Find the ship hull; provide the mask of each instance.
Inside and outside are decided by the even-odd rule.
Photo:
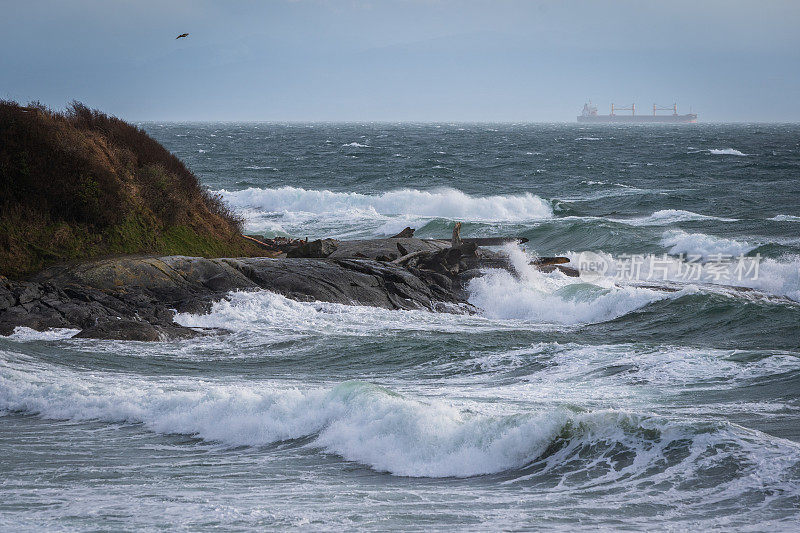
[[[697,123],[697,114],[687,114],[685,115],[600,115],[580,116],[576,117],[578,122],[598,123]]]

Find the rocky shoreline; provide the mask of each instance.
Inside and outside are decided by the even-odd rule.
[[[322,253],[325,257],[258,257],[218,259],[178,256],[156,257],[125,257],[47,268],[25,281],[13,281],[0,277],[0,335],[8,335],[20,326],[42,331],[51,328],[71,328],[80,330],[76,337],[150,341],[192,337],[210,332],[180,326],[173,321],[174,312],[208,312],[213,302],[223,298],[231,291],[269,290],[298,301],[318,301],[396,309],[417,309],[470,312],[465,285],[486,267],[506,267],[505,256],[468,243],[410,238],[391,238],[327,243],[309,247],[308,253]]]

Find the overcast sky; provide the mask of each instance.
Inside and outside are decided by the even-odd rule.
[[[635,102],[642,108],[678,103],[680,112],[697,111],[701,121],[800,121],[800,0],[723,1],[449,0],[276,0],[272,1],[90,0],[55,1],[0,0],[0,97],[25,102],[36,99],[59,109],[72,99],[131,120],[267,120],[284,121],[345,120],[466,121],[572,121],[589,98],[606,114],[612,101],[620,106]],[[191,34],[186,39],[174,40],[183,32]]]

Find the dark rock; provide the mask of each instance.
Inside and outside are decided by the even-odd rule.
[[[535,267],[540,271],[546,273],[550,273],[556,270],[561,272],[570,277],[579,277],[580,273],[577,269],[559,264],[548,264]]]
[[[463,242],[459,249],[461,250],[462,255],[467,256],[473,256],[477,255],[478,245],[473,242]]]
[[[287,257],[294,258],[324,258],[330,256],[339,247],[339,241],[332,239],[319,239],[314,241],[304,243],[291,249],[287,253]]]
[[[5,283],[5,278],[0,278],[0,312],[5,310],[11,307],[16,304],[16,299]]]
[[[110,318],[100,321],[95,325],[84,329],[75,336],[75,338],[87,338],[117,340],[150,341],[166,340],[170,338],[190,338],[203,334],[190,329],[175,325],[167,326],[154,325],[144,321],[125,319],[118,319]]]
[[[41,287],[38,283],[22,282],[11,290],[11,294],[15,297],[17,304],[25,304],[34,301],[42,296],[42,292]]]
[[[541,266],[563,264],[568,263],[570,260],[566,257],[540,257],[530,262],[531,265],[537,266]]]
[[[415,231],[416,230],[409,227],[406,227],[406,228],[396,235],[390,238],[409,238],[413,237]],[[402,255],[406,255],[407,251],[406,253],[402,253]]]

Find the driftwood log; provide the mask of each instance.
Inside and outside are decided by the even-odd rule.
[[[451,244],[452,248],[461,248],[462,242],[460,235],[461,227],[461,222],[456,222],[453,231],[452,235]]]

